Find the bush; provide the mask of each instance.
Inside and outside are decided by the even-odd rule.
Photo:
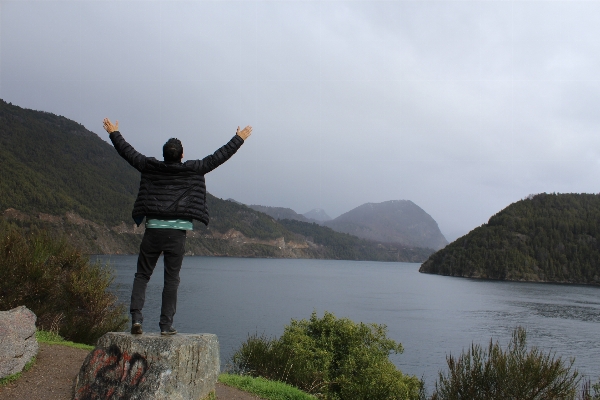
[[[584,400],[600,400],[600,381],[592,385],[590,380],[587,380],[584,384],[582,388],[581,395],[580,393],[579,399]]]
[[[287,383],[311,394],[318,394],[327,399],[407,399],[418,398],[423,383],[415,377],[404,376],[389,360],[390,353],[402,353],[402,345],[386,337],[387,327],[383,325],[356,323],[346,318],[338,319],[331,313],[326,312],[320,320],[314,311],[309,320],[292,320],[278,340],[256,335],[250,337],[232,356],[233,372],[258,376]]]
[[[90,264],[89,259],[67,243],[64,239],[56,239],[41,231],[25,234],[4,224],[0,226],[1,237],[0,242],[0,309],[7,310],[24,304],[36,314],[38,328],[56,332],[64,338],[81,343],[92,344],[107,331],[121,331],[127,322],[125,305],[117,304],[117,297],[107,290],[113,279],[110,269],[99,264]]]
[[[525,329],[518,327],[514,331],[507,350],[503,351],[499,344],[491,341],[486,352],[480,345],[472,345],[470,350],[456,358],[451,355],[447,357],[448,371],[447,376],[441,373],[431,400],[476,399],[575,399],[580,378],[577,370],[572,370],[573,360],[568,363],[550,353],[544,354],[536,347],[527,350]]]

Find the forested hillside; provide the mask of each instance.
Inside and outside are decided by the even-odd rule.
[[[514,203],[490,218],[489,222],[479,227],[432,255],[420,268],[420,272],[454,276],[508,280],[536,281],[593,284],[600,284],[600,195],[592,194],[550,194],[542,193]]]
[[[81,125],[66,118],[49,113],[24,109],[0,100],[0,213],[2,222],[18,226],[24,229],[42,229],[50,231],[55,235],[64,235],[74,244],[87,253],[137,253],[143,229],[134,227],[131,211],[139,183],[139,173],[120,157],[112,146]],[[326,236],[334,241],[314,242],[294,226],[285,226],[269,216],[238,203],[220,199],[209,194],[206,200],[211,218],[209,228],[198,223],[188,237],[186,247],[188,254],[253,257],[334,258],[392,261],[423,261],[431,252],[427,250],[417,249],[400,252],[393,246],[364,241],[358,242],[347,241],[346,235],[327,231],[325,235],[318,233],[325,228],[315,225],[310,227],[310,237]]]
[[[43,213],[59,215],[72,211],[87,219],[99,223],[116,224],[129,219],[130,209],[139,181],[139,173],[118,156],[113,147],[79,124],[66,118],[49,113],[24,109],[0,100],[0,210],[14,208],[26,213]]]

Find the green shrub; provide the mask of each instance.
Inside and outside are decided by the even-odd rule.
[[[318,394],[327,399],[407,399],[418,398],[423,383],[415,377],[404,376],[389,360],[390,353],[402,353],[402,345],[386,337],[387,329],[385,325],[356,323],[346,318],[337,319],[333,314],[327,312],[319,319],[314,311],[309,320],[292,320],[278,340],[256,335],[250,337],[232,356],[233,372],[247,374],[287,383],[311,394]]]
[[[525,329],[518,327],[514,331],[506,352],[498,344],[491,341],[486,352],[480,345],[473,344],[470,350],[456,358],[451,355],[447,358],[448,372],[445,376],[441,371],[431,400],[478,399],[575,399],[580,378],[577,370],[572,370],[573,360],[568,363],[550,353],[544,354],[536,347],[527,350]]]
[[[92,344],[107,331],[121,331],[127,322],[124,305],[118,304],[116,296],[108,290],[113,278],[111,272],[108,268],[97,263],[91,264],[88,257],[83,255],[64,240],[53,238],[44,232],[22,233],[15,228],[10,228],[3,223],[0,228],[0,309],[7,310],[24,304],[36,314],[38,328],[56,332],[64,338],[81,343]]]
[[[588,379],[583,385],[579,398],[579,399],[584,400],[600,400],[600,379],[597,383],[593,384]]]

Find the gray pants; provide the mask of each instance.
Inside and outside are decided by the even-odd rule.
[[[180,281],[179,275],[185,251],[186,231],[173,229],[148,228],[145,232],[141,245],[137,265],[137,270],[134,280],[131,298],[130,311],[133,322],[143,322],[142,310],[144,305],[146,288],[160,255],[164,253],[164,285],[162,295],[162,302],[160,319],[159,323],[161,330],[168,330],[172,325],[174,316],[176,312],[177,292]]]

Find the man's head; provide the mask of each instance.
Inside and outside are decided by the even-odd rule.
[[[176,138],[171,138],[164,144],[163,149],[163,156],[165,162],[181,162],[183,155],[183,148],[180,140]]]

